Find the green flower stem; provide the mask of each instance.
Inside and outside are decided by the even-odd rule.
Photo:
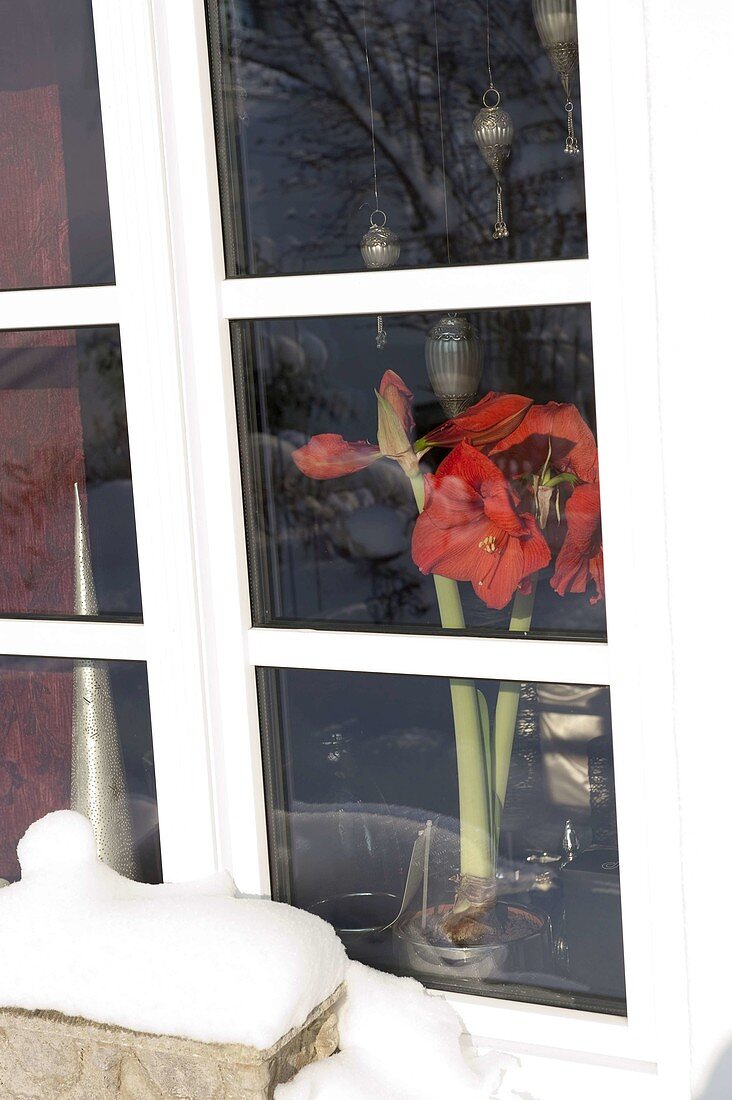
[[[481,719],[478,694],[473,681],[462,679],[450,679],[450,687],[456,746],[461,840],[461,874],[490,880],[495,874],[490,836],[489,804]],[[465,629],[464,616],[457,583],[445,577],[433,575],[441,621],[443,629]],[[409,478],[419,512],[424,509],[424,482],[421,473]]]
[[[499,687],[495,717],[495,772],[496,794],[498,800],[496,830],[500,831],[500,814],[505,803],[520,696],[521,684],[515,681],[502,681]],[[524,633],[530,629],[533,611],[537,578],[534,577],[531,594],[527,596],[517,591],[514,600],[509,628],[509,632]]]

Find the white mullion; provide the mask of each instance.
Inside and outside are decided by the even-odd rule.
[[[146,657],[144,627],[138,623],[109,622],[93,620],[51,620],[40,618],[14,619],[0,618],[0,655],[83,658],[134,661],[144,661]]]
[[[124,5],[117,0],[93,0],[93,5],[127,407],[138,542],[163,867],[166,878],[188,878],[214,871],[219,863],[210,771],[207,714],[205,703],[190,496],[183,418],[175,293],[173,281],[157,75],[151,12],[147,1]]]
[[[73,327],[115,324],[118,320],[118,295],[116,286],[93,286],[44,289],[0,291],[0,330]]]
[[[178,312],[197,542],[197,567],[201,598],[201,624],[208,704],[212,728],[213,773],[222,859],[244,892],[268,893],[269,882],[263,781],[254,668],[247,655],[245,629],[250,624],[249,591],[242,511],[242,493],[229,326],[222,316],[220,301],[224,270],[204,5],[200,0],[152,0],[161,83],[166,157],[170,165],[169,196],[172,211],[173,255],[179,300]]]
[[[295,317],[414,311],[418,312],[555,305],[588,301],[590,293],[589,261],[580,259],[498,265],[394,270],[237,279],[224,282],[221,296],[223,315],[227,319]]]
[[[437,635],[412,635],[266,627],[248,631],[249,655],[255,665],[265,667],[341,670],[383,673],[536,681],[600,685],[609,683],[609,657],[607,644],[601,643],[569,642],[514,638],[483,638]]]

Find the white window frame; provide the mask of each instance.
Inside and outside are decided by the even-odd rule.
[[[117,286],[6,292],[0,296],[0,329],[118,323],[122,345],[145,624],[0,619],[0,652],[147,661],[165,878],[187,878],[228,865],[244,892],[268,893],[269,874],[254,668],[258,665],[446,675],[484,675],[487,659],[495,679],[577,681],[611,686],[628,1006],[628,1019],[451,994],[473,1035],[512,1048],[640,1071],[634,1096],[688,1097],[688,1030],[676,762],[673,747],[666,564],[661,469],[643,0],[578,0],[582,62],[583,147],[590,259],[490,266],[229,280],[225,278],[203,0],[93,0]],[[591,302],[606,562],[608,635],[607,644],[411,636],[407,647],[397,634],[251,628],[229,326],[232,319],[542,305]]]

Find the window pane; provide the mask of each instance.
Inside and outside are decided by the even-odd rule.
[[[161,871],[155,781],[146,669],[142,662],[112,662],[1,656],[0,661],[0,877],[11,881],[20,877],[15,847],[29,825],[49,812],[70,807],[85,813],[93,821],[101,857],[130,877],[149,882],[161,882]],[[95,774],[87,766],[86,745],[91,730],[94,734]]]
[[[234,326],[249,542],[253,562],[253,603],[256,622],[381,629],[462,629],[454,614],[441,616],[433,573],[457,580],[465,625],[472,632],[499,634],[509,629],[516,590],[538,575],[532,616],[522,618],[521,629],[537,636],[604,638],[605,630],[590,309],[580,305],[485,311],[470,315],[402,314],[384,317],[388,346],[375,349],[375,317],[355,316],[240,322]],[[412,439],[419,440],[446,421],[448,415],[436,396],[425,365],[427,344],[431,356],[476,355],[475,401],[493,391],[514,395],[480,407],[476,418],[484,430],[459,448],[457,435],[443,435],[432,449],[421,451],[420,471],[437,473],[439,485],[419,522],[415,486],[398,462],[386,457],[372,463],[373,450],[364,445],[346,452],[333,440],[376,442],[378,409],[374,391],[386,371],[396,371],[414,396]],[[339,477],[354,457],[366,468]],[[460,499],[449,499],[452,483],[460,485]],[[465,366],[460,358],[447,364],[448,371]],[[406,439],[393,445],[396,453],[409,446]],[[460,378],[452,388],[462,393],[467,385]],[[427,338],[440,324],[440,339]],[[439,480],[452,467],[452,479]]]
[[[337,927],[352,957],[384,969],[412,975],[438,988],[621,1014],[626,1011],[609,689],[568,684],[461,682],[462,702],[451,705],[452,684],[442,678],[296,670],[260,670],[260,701],[265,744],[271,862],[277,897],[323,916]],[[472,923],[457,930],[450,920],[459,872],[474,874]],[[492,730],[471,758],[470,698],[478,688]],[[504,802],[493,827],[487,815],[491,789]],[[511,760],[505,795],[500,780],[505,761]],[[506,724],[505,706],[512,697],[516,708]],[[508,754],[497,747],[508,731]],[[496,885],[495,906],[485,902]],[[474,807],[485,807],[484,826]]]
[[[582,156],[565,154],[566,97],[534,24],[531,5],[499,0],[490,5],[492,72],[515,131],[503,177],[502,199],[510,236],[495,240],[496,182],[474,139],[473,122],[489,82],[486,64],[486,6],[463,1],[437,4],[437,38],[433,6],[381,0],[352,0],[337,5],[327,0],[208,0],[212,67],[228,274],[232,276],[360,270],[364,264],[358,247],[375,205],[383,210],[400,241],[399,267],[414,267],[582,257],[587,254]],[[374,193],[374,168],[363,18],[366,22],[373,108],[378,203]],[[575,133],[581,134],[578,74],[572,73]]]
[[[141,616],[141,601],[121,353],[117,327],[0,331],[0,614]],[[96,592],[96,602],[92,599],[91,582]]]
[[[0,0],[0,200],[4,212],[0,228],[0,290],[113,283],[114,274],[91,0],[25,0]]]

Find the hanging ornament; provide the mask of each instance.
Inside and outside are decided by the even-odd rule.
[[[364,52],[368,87],[373,169],[374,210],[371,215],[369,228],[360,241],[360,251],[366,267],[372,270],[381,270],[390,268],[397,262],[400,254],[400,244],[398,236],[391,230],[386,227],[387,215],[379,207],[379,197],[372,82],[368,42],[366,0],[363,1],[363,13]],[[377,318],[376,346],[380,351],[387,345],[387,334],[380,314]],[[383,217],[383,221],[376,220]]]
[[[382,211],[377,209],[372,213],[369,230],[365,233],[360,242],[360,250],[366,267],[370,269],[383,269],[392,267],[398,260],[400,253],[400,243],[396,234],[386,227],[386,214]],[[378,215],[383,216],[383,220],[379,225],[375,220]]]
[[[451,313],[444,316],[430,329],[425,341],[425,355],[428,374],[434,392],[447,416],[457,416],[476,402],[482,371],[482,344],[479,336],[466,318]]]
[[[486,62],[489,85],[483,96],[483,106],[473,119],[473,132],[475,140],[484,158],[494,175],[496,182],[496,219],[492,238],[499,240],[509,236],[509,231],[504,217],[503,198],[503,175],[511,150],[514,133],[514,126],[510,115],[500,106],[501,97],[493,82],[491,61],[490,12],[490,0],[487,0],[486,13]]]
[[[576,155],[581,151],[574,132],[573,112],[574,108],[571,97],[571,78],[578,62],[578,46],[576,0],[532,0],[535,23],[544,48],[560,78],[566,95],[565,109],[567,116],[567,137],[565,143],[565,154]]]
[[[480,338],[467,319],[450,312],[430,328],[425,341],[425,357],[429,380],[441,406],[448,416],[456,416],[472,405],[476,399],[482,371],[482,351]],[[448,266],[451,262],[445,150],[437,6],[437,0],[433,0],[433,7],[438,105],[440,128],[446,250]]]
[[[514,131],[514,126],[510,115],[500,106],[501,98],[499,93],[492,83],[483,96],[483,106],[476,115],[473,121],[473,131],[475,140],[486,162],[495,176],[496,184],[496,221],[493,234],[494,239],[502,239],[509,236],[509,231],[504,218],[502,187],[504,170],[510,154]]]

